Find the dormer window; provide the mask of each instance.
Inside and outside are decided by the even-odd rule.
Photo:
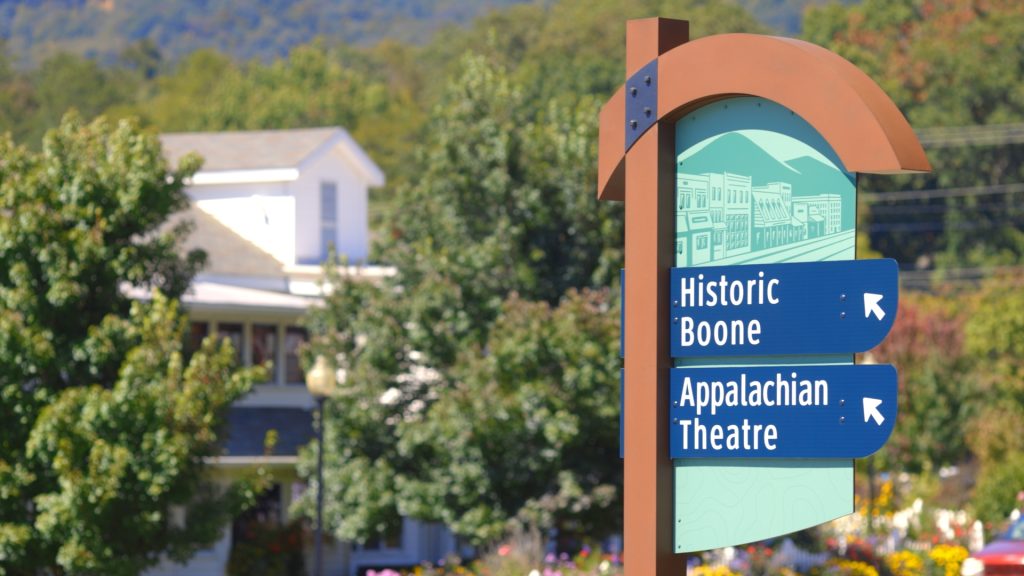
[[[320,224],[321,246],[321,255],[322,259],[326,260],[329,254],[330,249],[336,245],[337,233],[337,187],[335,182],[326,182],[321,182],[320,189]]]

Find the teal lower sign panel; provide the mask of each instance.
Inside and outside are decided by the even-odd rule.
[[[753,542],[810,527],[852,513],[854,509],[853,468],[851,460],[810,460],[688,459],[676,461],[675,490],[676,509],[675,548],[676,553],[688,553]]]
[[[882,447],[892,432],[897,413],[897,377],[895,369],[887,364],[820,366],[729,367],[713,368],[676,368],[671,371],[670,452],[671,458],[865,458]]]

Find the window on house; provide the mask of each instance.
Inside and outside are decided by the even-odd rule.
[[[284,517],[281,504],[281,484],[273,484],[266,490],[258,496],[252,506],[244,511],[235,518],[232,524],[232,541],[235,546],[242,543],[255,543],[261,534],[265,533],[269,528],[277,528],[283,523]]]
[[[276,362],[277,340],[277,328],[275,325],[253,324],[252,329],[251,356],[253,365],[261,365],[268,361],[272,363]],[[272,371],[269,375],[271,381],[275,380]]]
[[[384,550],[399,550],[403,548],[402,527],[398,526],[386,532],[369,537],[361,547],[362,550],[370,551],[375,550],[381,551]]]
[[[186,342],[187,348],[186,352],[190,356],[201,348],[202,342],[205,337],[209,335],[209,324],[206,322],[191,322],[190,325],[187,343]]]
[[[299,346],[307,340],[307,333],[303,328],[292,326],[286,328],[284,345],[285,357],[285,384],[300,384],[304,385],[305,380],[305,376],[300,365],[298,351]]]
[[[230,340],[235,352],[235,357],[237,364],[242,365],[243,337],[243,327],[241,323],[219,323],[217,326],[217,333],[222,338]]]
[[[337,230],[337,187],[335,182],[321,182],[320,193],[320,220],[321,242],[321,256],[326,259],[332,246],[336,248]]]

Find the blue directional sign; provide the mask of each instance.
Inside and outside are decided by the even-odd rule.
[[[803,365],[799,366],[725,367],[721,368],[675,368],[671,370],[670,453],[671,458],[858,458],[868,456],[882,447],[892,432],[897,414],[897,378],[895,369],[889,365]]]
[[[898,299],[898,265],[893,259],[675,268],[671,268],[671,352],[673,357],[818,354],[862,352],[872,348],[882,341],[891,328],[896,315]]]

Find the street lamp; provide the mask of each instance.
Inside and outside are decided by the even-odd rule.
[[[338,386],[339,377],[324,355],[318,355],[312,368],[306,375],[306,384],[308,392],[317,400],[317,409],[316,430],[318,443],[317,476],[317,502],[315,544],[315,576],[323,576],[322,549],[323,479],[323,450],[324,408],[326,398],[334,393]]]

